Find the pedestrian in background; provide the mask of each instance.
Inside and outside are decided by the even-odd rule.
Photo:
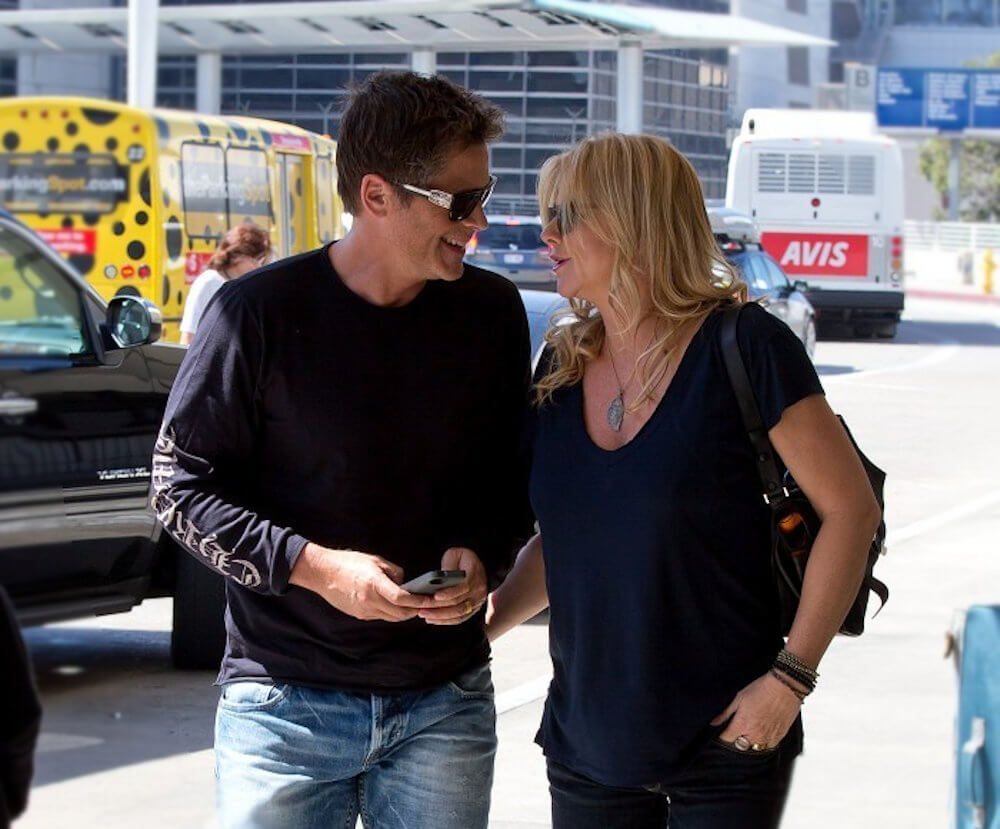
[[[12,605],[4,588],[0,585],[0,671],[4,692],[4,702],[0,709],[0,829],[4,829],[26,809],[33,770],[33,756],[39,732],[42,712],[34,682],[30,663]]]
[[[486,223],[483,209],[496,181],[489,173],[487,145],[502,133],[502,114],[497,107],[446,80],[407,73],[376,73],[355,90],[341,121],[337,159],[339,193],[355,220],[346,238],[222,285],[173,384],[154,458],[153,503],[159,519],[192,555],[227,578],[227,645],[218,681],[222,686],[215,733],[218,811],[220,827],[353,827],[359,813],[365,826],[389,829],[486,829],[496,745],[495,709],[482,607],[532,530],[521,447],[530,380],[529,338],[525,311],[512,282],[463,263],[465,245]],[[462,583],[428,597],[411,594],[400,583],[436,569],[465,571]]]
[[[269,235],[266,230],[248,222],[236,226],[225,233],[207,264],[207,269],[196,278],[188,293],[180,326],[180,343],[187,346],[191,343],[208,303],[223,284],[228,280],[238,278],[267,263],[271,255],[271,245]]]
[[[801,343],[785,324],[752,303],[741,312],[736,335],[772,445],[823,519],[808,564],[799,610],[785,645],[770,560],[771,514],[762,498],[755,459],[723,361],[719,330],[724,313],[746,289],[727,266],[712,234],[695,170],[668,142],[649,136],[611,134],[587,140],[544,164],[539,183],[544,229],[560,294],[572,300],[567,323],[551,329],[537,380],[530,495],[540,528],[492,599],[488,626],[492,638],[550,604],[549,636],[554,673],[537,739],[546,754],[555,829],[773,829],[778,825],[802,736],[800,705],[817,680],[815,669],[856,595],[880,512],[858,456],[826,402],[818,377]]]

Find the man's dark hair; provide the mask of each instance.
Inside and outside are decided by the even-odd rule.
[[[394,184],[427,185],[432,177],[442,170],[448,156],[471,146],[496,140],[503,133],[503,113],[495,105],[442,77],[427,77],[415,73],[381,71],[370,76],[353,90],[340,125],[337,154],[338,190],[346,211],[358,213],[361,181],[366,174],[377,174]],[[400,198],[405,204],[411,196],[400,188]]]

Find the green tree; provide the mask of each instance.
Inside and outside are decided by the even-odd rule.
[[[990,221],[1000,221],[1000,136],[997,140],[966,139],[962,141],[960,152],[960,186],[961,199],[958,212],[961,220],[981,222]],[[949,200],[948,173],[950,152],[948,140],[935,138],[927,141],[921,149],[919,160],[920,171],[938,192],[941,200],[941,216],[945,215]],[[1000,51],[985,60],[967,63],[970,68],[1000,68]]]

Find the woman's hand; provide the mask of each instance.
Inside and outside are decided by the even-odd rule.
[[[739,691],[729,706],[712,721],[712,725],[719,725],[731,717],[730,722],[718,738],[728,743],[733,743],[741,736],[745,737],[751,746],[756,746],[758,750],[776,747],[787,733],[799,712],[801,703],[794,693],[768,672]]]

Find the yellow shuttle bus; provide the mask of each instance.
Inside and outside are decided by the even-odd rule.
[[[112,102],[82,98],[26,97],[0,99],[0,203],[60,251],[107,298],[126,293],[151,299],[164,313],[164,338],[176,341],[186,293],[216,247],[217,240],[229,227],[248,221],[268,229],[279,257],[311,249],[342,235],[340,202],[336,192],[335,141],[288,124],[247,117],[212,116],[189,112],[156,109],[147,111]]]

